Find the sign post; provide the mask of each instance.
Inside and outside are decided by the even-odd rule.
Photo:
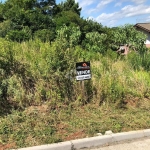
[[[85,89],[84,80],[88,80],[91,79],[91,73],[90,66],[90,62],[80,62],[76,63],[76,80],[79,81],[80,81],[80,83],[82,91],[82,98],[85,102]]]

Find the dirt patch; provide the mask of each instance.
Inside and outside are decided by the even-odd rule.
[[[68,131],[69,125],[64,123],[61,123],[57,125],[57,135],[61,136],[61,138],[63,141],[67,141],[72,140],[84,138],[86,137],[86,135],[84,131],[85,130],[80,130],[76,132],[72,133],[72,132],[69,133]]]
[[[135,97],[135,98],[125,100],[126,106],[130,108],[134,108],[138,107],[139,103],[140,103],[140,99]]]
[[[16,144],[15,143],[12,143],[8,144],[0,145],[0,150],[12,149],[16,148]]]
[[[138,98],[136,97],[125,101],[127,107],[130,108],[149,108],[150,104],[150,100],[147,98]]]
[[[73,140],[78,139],[85,138],[86,137],[86,133],[85,135],[84,130],[83,130],[76,132],[69,135],[65,138],[65,141]]]
[[[57,128],[57,135],[61,137],[61,139],[65,139],[65,136],[69,133],[67,131],[68,125],[64,123],[59,123],[61,124],[58,124],[56,128]]]

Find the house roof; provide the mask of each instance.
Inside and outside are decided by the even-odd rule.
[[[134,26],[142,29],[148,32],[150,32],[150,23],[138,23],[135,25]]]

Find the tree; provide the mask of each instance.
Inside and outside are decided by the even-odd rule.
[[[36,5],[37,9],[38,7],[40,11],[41,10],[43,13],[44,14],[48,14],[52,16],[53,12],[53,8],[56,4],[55,0],[37,0]]]
[[[76,13],[80,16],[81,8],[79,8],[79,4],[74,1],[76,0],[67,0],[67,1],[63,3],[63,11],[67,11],[70,10]]]
[[[142,50],[144,47],[144,41],[146,41],[146,36],[145,34],[141,32],[136,30],[133,26],[134,25],[128,24],[123,25],[125,26],[119,26],[121,27],[114,28],[112,33],[113,33],[112,45],[115,47],[119,46],[121,44],[127,44],[131,47],[138,51],[142,51]]]
[[[91,32],[95,32],[102,33],[103,32],[103,28],[102,24],[99,23],[91,19],[86,19],[82,21],[84,22],[83,23],[82,28],[83,32],[88,32],[86,33]]]
[[[54,20],[56,25],[56,29],[60,29],[63,25],[70,26],[80,26],[81,20],[82,19],[78,16],[79,15],[75,13],[70,10],[71,11],[63,11],[60,13],[58,14],[60,15],[55,16]]]
[[[55,36],[54,32],[48,29],[44,29],[40,30],[37,30],[34,34],[34,38],[37,38],[41,40],[42,42],[51,41],[55,38]]]
[[[71,11],[79,15],[80,17],[81,8],[79,8],[79,4],[74,1],[76,0],[67,0],[64,2],[59,3],[61,4],[55,5],[54,9],[54,13],[55,17],[57,14],[58,16],[60,12],[61,13],[63,11]]]
[[[5,38],[8,32],[13,29],[12,27],[13,25],[11,21],[9,20],[7,20],[0,23],[0,37],[1,37]]]
[[[96,32],[100,34],[102,33],[106,33],[103,31],[103,26],[99,23],[93,20],[89,19],[82,19],[81,25],[80,26],[82,34],[81,37],[81,41],[82,47],[84,47],[85,49],[86,41],[87,41],[86,38],[86,34],[89,33]]]
[[[2,16],[4,22],[5,21],[10,20],[11,24],[11,29],[7,33],[12,40],[13,38],[13,33],[15,37],[17,34],[17,38],[14,37],[14,39],[18,39],[19,38],[18,36],[20,35],[20,38],[23,37],[26,37],[26,33],[24,31],[27,27],[32,31],[27,33],[31,33],[32,34],[27,36],[30,37],[36,32],[36,31],[45,29],[49,29],[54,32],[55,28],[55,26],[52,19],[52,15],[53,5],[55,5],[55,0],[7,0],[0,8],[0,16]],[[23,32],[25,35],[23,36]],[[23,38],[26,39],[28,38]]]
[[[82,19],[80,17],[81,8],[79,8],[79,4],[74,1],[76,0],[66,0],[65,2],[61,2],[60,4],[54,6],[54,8],[53,15],[56,26],[56,29],[60,29],[63,25],[70,26],[80,26]]]
[[[97,32],[88,32],[90,33],[86,33],[86,37],[84,43],[85,41],[85,49],[89,51],[98,52],[102,53],[104,54],[107,49],[105,49],[105,45],[104,42],[106,41],[107,37],[107,35],[105,34],[100,34]]]

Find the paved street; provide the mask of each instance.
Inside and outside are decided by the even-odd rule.
[[[150,150],[150,138],[143,138],[145,139],[140,139],[129,142],[124,142],[108,146],[104,147],[97,148],[85,149],[86,150]]]

